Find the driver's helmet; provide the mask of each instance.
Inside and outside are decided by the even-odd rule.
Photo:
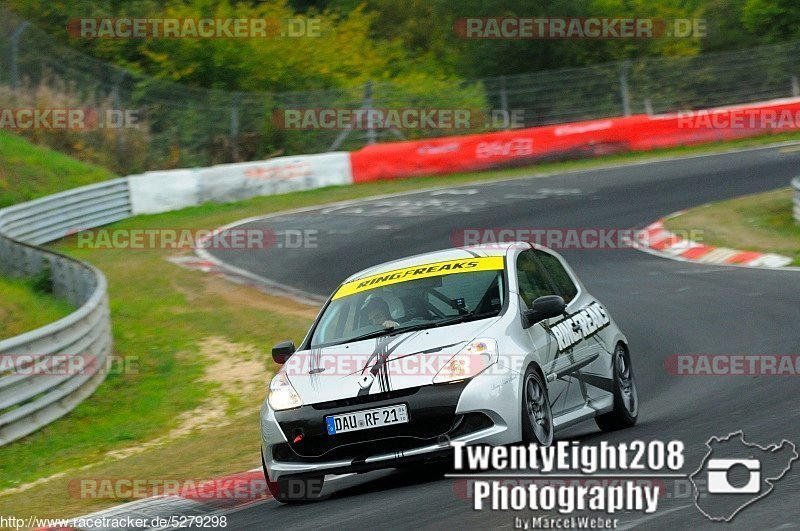
[[[391,319],[391,315],[388,303],[382,298],[380,296],[370,295],[365,301],[361,308],[361,310],[368,320],[373,321],[370,316],[378,314],[379,311],[383,316],[379,319],[383,320],[387,320]]]

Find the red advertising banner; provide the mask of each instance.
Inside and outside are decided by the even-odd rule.
[[[480,134],[448,137],[426,140],[376,144],[351,153],[353,182],[365,182],[428,175],[445,174],[524,165],[543,160],[573,157],[583,157],[629,151],[640,151],[732,139],[768,133],[800,129],[800,99],[788,99],[731,107],[690,111],[658,116],[638,115]]]

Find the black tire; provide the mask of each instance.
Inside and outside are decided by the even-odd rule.
[[[295,478],[296,477],[281,478],[277,481],[270,480],[266,467],[262,451],[262,466],[268,489],[275,500],[285,504],[300,502],[306,502],[319,500],[324,482],[324,476]]]
[[[614,406],[612,411],[595,417],[596,424],[603,431],[613,431],[628,428],[635,425],[638,417],[638,396],[629,351],[623,343],[618,343],[614,351],[613,366],[613,384]]]
[[[522,416],[522,440],[526,443],[535,443],[541,447],[551,446],[553,440],[554,432],[553,416],[547,388],[543,378],[534,366],[529,366],[523,377],[521,412]]]

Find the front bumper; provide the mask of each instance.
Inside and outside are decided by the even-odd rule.
[[[430,385],[322,404],[307,405],[293,410],[273,412],[265,399],[261,413],[261,434],[264,459],[271,481],[286,476],[319,475],[358,472],[397,467],[416,461],[446,457],[450,454],[449,441],[457,440],[472,444],[504,444],[519,439],[519,426],[513,422],[520,410],[516,390],[519,374],[509,369],[481,375],[469,381],[451,384]],[[324,416],[392,405],[401,403],[408,405],[410,419],[409,423],[333,435],[326,434]]]

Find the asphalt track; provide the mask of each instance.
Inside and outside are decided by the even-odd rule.
[[[561,435],[589,442],[680,439],[686,443],[686,473],[693,472],[706,454],[706,440],[742,429],[748,441],[764,445],[786,439],[800,444],[800,379],[790,376],[674,376],[667,373],[662,362],[671,354],[800,354],[800,272],[736,268],[676,262],[632,250],[563,251],[586,285],[608,308],[630,340],[641,402],[640,422],[632,429],[604,436],[589,421]],[[800,153],[791,149],[769,148],[732,153],[511,180],[360,201],[343,206],[330,206],[248,222],[247,228],[317,230],[317,248],[275,248],[264,251],[213,251],[215,257],[265,278],[320,296],[327,296],[350,273],[387,260],[451,246],[453,234],[465,228],[636,228],[677,210],[715,200],[787,186],[800,171]],[[291,529],[426,528],[513,528],[514,517],[530,517],[532,513],[473,511],[462,480],[417,477],[396,470],[342,478],[325,485],[330,497],[322,502],[288,507],[269,499],[228,513],[228,529],[283,528]],[[620,527],[774,529],[800,526],[800,465],[796,464],[768,496],[742,511],[731,524],[710,523],[696,508],[691,497],[671,479],[655,515],[619,514]]]

